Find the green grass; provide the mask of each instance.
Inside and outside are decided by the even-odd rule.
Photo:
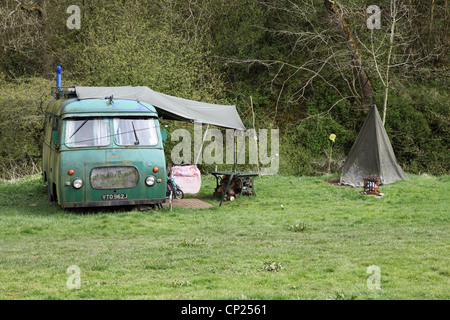
[[[255,182],[257,196],[243,197],[218,207],[219,200],[212,197],[215,180],[211,177],[203,177],[200,197],[213,204],[214,208],[198,210],[176,208],[172,211],[104,210],[62,210],[57,204],[49,203],[39,174],[12,182],[0,181],[0,299],[346,299],[449,299],[449,204],[450,176],[439,177],[410,175],[411,181],[400,181],[380,188],[385,195],[382,199],[360,194],[361,189],[334,186],[326,183],[326,177],[304,177],[299,181],[292,177],[260,177]],[[69,290],[65,284],[70,275],[65,272],[72,264],[81,268],[81,288]],[[381,290],[369,290],[367,268],[373,264],[380,268]]]

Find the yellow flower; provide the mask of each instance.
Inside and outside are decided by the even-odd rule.
[[[333,142],[335,142],[336,136],[335,134],[330,134],[329,139]]]

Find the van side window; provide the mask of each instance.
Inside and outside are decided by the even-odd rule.
[[[45,121],[44,138],[47,143],[50,143],[51,139],[52,126],[51,123],[51,115],[47,113]]]
[[[58,118],[54,118],[53,129],[53,131],[57,131],[61,130],[59,128],[59,120]]]
[[[59,118],[57,117],[53,117],[53,121],[51,126],[48,126],[52,128],[51,130],[50,137],[52,145],[57,146],[55,145],[59,145],[59,141],[54,141],[53,134],[54,131],[58,132],[59,130]]]

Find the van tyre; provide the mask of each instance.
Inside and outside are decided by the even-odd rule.
[[[48,191],[48,197],[49,201],[53,202],[57,201],[57,195],[56,184],[54,183],[52,184],[53,188],[53,192]],[[47,189],[50,190],[50,187]]]

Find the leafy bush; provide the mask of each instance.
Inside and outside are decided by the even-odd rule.
[[[29,174],[37,172],[40,170],[44,113],[47,104],[50,100],[50,92],[51,82],[41,78],[29,78],[25,79],[20,79],[14,82],[0,82],[0,146],[2,146],[0,153],[0,179],[14,179]]]
[[[425,172],[437,175],[448,174],[450,169],[450,156],[448,150],[450,143],[449,133],[450,123],[450,111],[448,105],[449,98],[447,87],[443,88],[433,81],[427,84],[413,84],[408,87],[404,87],[390,95],[386,118],[386,130],[388,134],[398,161],[405,171],[419,174]]]

